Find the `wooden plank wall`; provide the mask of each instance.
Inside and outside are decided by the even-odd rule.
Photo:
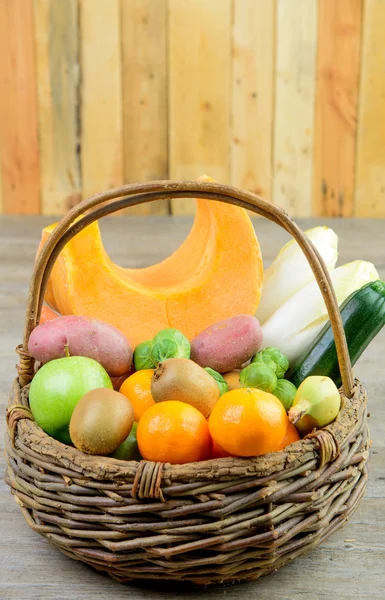
[[[274,163],[273,192],[272,199],[291,214],[305,216],[310,216],[312,212],[311,197],[313,166],[314,110],[316,86],[317,18],[317,0],[277,0],[276,29],[275,96],[274,143]]]
[[[39,160],[36,61],[34,40],[33,5],[32,0],[1,0],[0,5],[0,130],[1,135],[2,205],[4,214],[37,214],[41,211],[40,190],[40,169]]]
[[[80,28],[79,32],[80,42],[81,88],[80,135],[82,186],[83,195],[87,197],[105,189],[120,186],[123,182],[123,133],[121,41],[120,0],[80,0]]]
[[[68,0],[64,2],[51,2],[47,0],[34,0],[35,46],[36,50],[38,114],[41,174],[41,213],[46,214],[59,214],[65,212],[71,205],[79,200],[80,188],[80,168],[78,148],[79,138],[77,109],[78,105],[79,67],[78,8],[76,0]],[[66,24],[60,35],[56,34],[62,23]]]
[[[293,216],[352,216],[385,218],[385,56],[383,45],[385,22],[385,0],[0,0],[0,214],[62,214],[81,198],[122,183],[166,178],[189,179],[205,173],[216,179],[251,190],[286,209]],[[191,214],[194,210],[193,200],[154,203],[128,210],[138,214]]]
[[[169,106],[170,110],[169,141],[169,171],[171,179],[194,179],[205,173],[220,181],[229,181],[230,154],[229,148],[230,86],[231,26],[231,0],[169,0]],[[174,200],[172,204],[172,212],[178,214],[194,211],[194,200]]]
[[[231,120],[230,143],[230,179],[233,185],[247,189],[266,198],[271,199],[273,134],[275,31],[275,3],[263,0],[234,0],[232,37]]]
[[[317,70],[317,90],[315,132],[314,177],[314,209],[316,214],[335,216],[353,216],[354,210],[355,153],[357,120],[357,102],[360,60],[362,0],[321,0],[319,7],[319,36]]]
[[[384,43],[385,21],[385,0],[370,0],[365,3],[363,15],[361,83],[359,93],[358,109],[359,113],[358,124],[358,132],[356,148],[357,165],[355,186],[356,192],[354,211],[357,216],[362,217],[368,216],[385,218],[385,171],[384,160],[385,138],[385,58]]]
[[[168,133],[167,86],[167,0],[132,0],[122,2],[121,25],[122,39],[123,117],[124,169],[124,181],[128,183],[168,178]],[[151,213],[168,214],[169,204],[166,200],[150,204],[145,204],[135,208],[137,214],[147,214]]]

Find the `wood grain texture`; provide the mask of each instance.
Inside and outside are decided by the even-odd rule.
[[[78,118],[79,87],[78,24],[78,0],[59,2],[52,0],[34,0],[34,11],[35,35],[37,69],[41,180],[42,213],[54,215],[63,214],[80,198],[80,168]]]
[[[3,209],[3,189],[2,170],[2,166],[1,159],[2,155],[1,144],[1,139],[2,137],[0,132],[0,215],[3,214],[4,210]]]
[[[317,86],[313,209],[316,215],[349,216],[353,215],[353,202],[355,165],[358,81],[360,57],[361,16],[362,0],[322,0],[319,4],[319,35],[317,71]]]
[[[276,38],[277,42],[275,76],[274,156],[273,189],[273,201],[291,214],[298,216],[310,216],[312,211],[313,142],[315,93],[316,85],[317,21],[317,0],[277,0],[277,29]]]
[[[327,540],[317,549],[296,560],[284,569],[257,582],[223,588],[216,586],[204,590],[204,597],[214,600],[224,597],[233,600],[248,598],[289,600],[306,598],[313,600],[349,600],[353,599],[383,600],[385,583],[384,563],[385,556],[385,405],[383,401],[384,373],[380,358],[385,352],[385,328],[373,341],[355,368],[356,373],[364,382],[368,390],[372,443],[368,489],[359,509],[347,526]],[[202,600],[202,590],[190,586],[142,583],[122,586],[105,576],[63,555],[30,529],[23,519],[2,478],[0,478],[0,526],[2,537],[0,548],[0,597],[5,600],[82,600],[89,598],[123,600],[142,600],[147,597],[153,600],[186,600]],[[0,217],[0,403],[4,414],[6,398],[13,376],[16,358],[14,347],[21,341],[26,297],[35,253],[42,228],[51,221],[48,217],[30,219]],[[125,216],[120,219],[106,218],[101,225],[106,246],[113,260],[130,267],[144,266],[163,258],[185,238],[193,220],[186,217],[151,217],[147,219]],[[341,264],[359,257],[375,262],[381,277],[385,278],[385,258],[382,251],[383,225],[382,221],[325,219],[325,223],[336,231],[341,241]],[[288,238],[287,233],[264,219],[258,219],[256,227],[266,263],[270,263],[279,248]],[[300,227],[306,229],[320,223],[317,219],[299,220]],[[0,450],[3,446],[5,422],[0,418]],[[0,470],[4,472],[4,457],[0,451]]]
[[[169,179],[193,179],[203,174],[209,175],[221,183],[228,183],[229,177],[230,66],[231,36],[231,0],[169,0]],[[191,214],[195,208],[194,200],[172,200],[172,213],[177,214]]]
[[[235,0],[233,12],[232,92],[231,117],[231,184],[254,192],[268,199],[271,198],[272,145],[274,49],[275,5],[273,0]]]
[[[80,31],[82,84],[81,89],[81,164],[83,197],[120,185],[123,181],[122,89],[121,74],[121,16],[119,0],[82,0],[80,4]]]
[[[1,146],[1,160],[3,187],[3,209],[5,214],[38,214],[40,210],[40,189],[39,152],[37,132],[37,110],[33,18],[33,7],[32,0],[1,0],[0,5],[0,116]]]
[[[363,31],[359,105],[357,149],[357,167],[354,211],[356,216],[362,217],[385,218],[385,121],[384,117],[385,95],[385,55],[384,50],[385,12],[385,0],[368,0],[364,3],[363,22]]]
[[[168,171],[167,108],[167,0],[123,0],[122,5],[123,114],[124,142],[124,179],[125,183],[163,179],[167,179]],[[128,209],[130,214],[164,214],[169,212],[169,203],[165,200]]]

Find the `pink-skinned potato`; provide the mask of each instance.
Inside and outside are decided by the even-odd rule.
[[[113,386],[114,391],[119,391],[121,386],[128,377],[133,373],[129,372],[125,373],[125,374],[117,376],[110,376]]]
[[[29,339],[28,350],[32,357],[44,364],[52,360],[65,357],[67,347],[69,356],[84,356],[95,360],[102,365],[110,376],[117,377],[129,373],[132,369],[133,352],[127,339],[117,328],[99,320],[69,315],[71,316],[61,316],[37,326],[32,332]]]
[[[203,367],[209,367],[220,373],[224,373],[239,368],[255,354],[260,349],[263,339],[263,335],[261,327],[258,320],[254,317],[249,315],[239,315],[219,322],[207,328],[191,341],[191,359]]]

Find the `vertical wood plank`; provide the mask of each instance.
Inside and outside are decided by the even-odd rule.
[[[83,197],[120,185],[123,181],[123,155],[122,110],[120,0],[80,0],[81,71],[82,75],[81,98],[81,162]]]
[[[385,61],[384,42],[385,20],[385,0],[367,0],[364,4],[362,54],[359,100],[359,111],[357,145],[357,163],[355,209],[355,216],[362,217],[385,218],[385,120],[384,116],[385,98]]]
[[[314,188],[313,207],[315,214],[333,216],[351,216],[353,212],[353,201],[355,166],[355,146],[356,136],[358,80],[360,55],[361,11],[361,0],[322,0],[319,4],[319,39],[317,73],[317,85],[314,176]]]
[[[34,7],[38,90],[38,105],[39,119],[42,210],[42,214],[64,214],[80,197],[80,164],[77,113],[79,97],[78,91],[79,77],[78,32],[78,0],[67,0],[61,3],[54,0],[35,0]]]
[[[163,179],[167,179],[168,171],[167,114],[167,57],[166,48],[167,26],[167,0],[122,0],[123,109],[124,153],[124,179],[126,183]],[[130,214],[167,214],[169,210],[169,201],[159,201],[128,209]]]
[[[170,177],[174,179],[193,179],[204,173],[223,183],[229,183],[229,148],[231,40],[231,0],[169,0],[169,127]],[[195,204],[192,199],[172,201],[172,212],[176,214],[185,214],[194,212]]]
[[[234,0],[233,27],[232,86],[231,183],[267,198],[271,198],[272,144],[273,91],[275,1],[271,0]]]
[[[277,42],[275,80],[274,160],[273,189],[273,201],[294,216],[310,216],[312,209],[313,140],[316,76],[317,30],[317,0],[277,0]]]
[[[39,153],[37,131],[37,110],[34,42],[33,33],[33,9],[32,0],[1,0],[0,5],[0,109],[1,151],[1,159],[3,186],[3,212],[9,214],[38,214],[40,210],[40,190]]]
[[[1,166],[1,130],[0,132],[0,215],[4,213],[3,190],[2,169]]]

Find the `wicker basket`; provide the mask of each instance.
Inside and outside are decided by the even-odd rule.
[[[127,186],[96,195],[73,208],[60,222],[48,240],[35,265],[29,296],[23,346],[19,346],[20,363],[10,396],[7,418],[6,454],[8,466],[6,480],[28,524],[67,555],[106,572],[121,582],[139,579],[185,580],[200,584],[256,579],[279,568],[297,556],[316,546],[350,519],[365,491],[369,442],[366,411],[366,392],[360,383],[353,378],[338,306],[327,270],[316,249],[286,213],[252,194],[232,187],[211,183],[161,181]],[[74,235],[90,223],[121,208],[159,199],[196,196],[238,205],[268,218],[288,231],[297,241],[308,259],[322,292],[333,328],[342,378],[342,409],[335,423],[278,452],[250,459],[225,458],[181,465],[116,460],[111,458],[88,456],[49,437],[34,422],[28,406],[28,385],[34,374],[34,364],[27,351],[28,337],[38,322],[49,272],[61,249]]]

